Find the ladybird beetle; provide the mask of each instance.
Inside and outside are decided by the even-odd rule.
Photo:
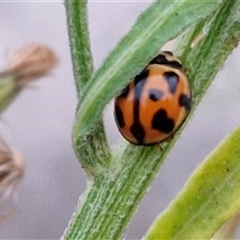
[[[115,99],[114,110],[115,120],[118,128],[123,137],[130,142],[137,145],[150,145],[160,143],[170,138],[183,122],[189,113],[191,106],[191,91],[187,76],[179,59],[173,56],[172,52],[166,51],[161,51],[156,57],[152,59],[146,67],[137,75],[130,82]]]

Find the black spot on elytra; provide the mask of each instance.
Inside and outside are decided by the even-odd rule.
[[[174,61],[171,61],[167,60],[165,55],[161,54],[158,55],[149,62],[150,66],[152,64],[157,64],[171,66],[169,67],[180,69],[182,68],[182,66],[179,62],[172,60]]]
[[[179,79],[178,76],[175,72],[169,71],[171,72],[165,72],[163,75],[168,84],[169,88],[169,90],[172,94],[176,92],[174,91],[176,91]]]
[[[115,117],[118,124],[120,128],[122,128],[126,125],[125,124],[123,113],[121,109],[117,106],[115,104]]]
[[[137,75],[135,77],[133,81],[134,81],[135,89],[136,92],[136,87],[138,88],[138,92],[143,88],[143,84],[144,85],[149,74],[149,70],[145,69]],[[141,95],[141,92],[140,93]]]
[[[153,101],[155,102],[161,99],[164,94],[164,92],[160,90],[156,89],[150,89],[149,92],[149,98]]]
[[[129,92],[129,85],[127,85],[120,93],[118,97],[124,98],[127,97],[127,96]]]
[[[167,134],[172,132],[173,131],[175,126],[174,121],[170,118],[168,118],[167,113],[164,109],[159,109],[154,115],[152,121],[152,128],[159,131]]]
[[[183,107],[187,110],[190,110],[191,108],[191,97],[187,95],[183,94],[182,93],[179,97],[179,105]]]
[[[136,140],[137,140],[138,144],[143,144],[144,139],[145,137],[145,133],[144,129],[140,123],[139,122],[135,122],[130,128],[131,133],[132,133]]]
[[[141,125],[139,117],[140,113],[140,101],[142,92],[148,76],[149,74],[149,70],[145,69],[141,72],[141,73],[135,76],[134,81],[134,94],[133,113],[133,124],[130,129],[131,132],[139,144],[143,144],[145,133],[143,126]]]

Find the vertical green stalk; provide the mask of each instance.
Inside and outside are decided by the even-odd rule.
[[[82,92],[86,84],[92,76],[93,68],[91,50],[89,36],[87,16],[87,0],[65,0],[65,4],[66,8],[67,18],[69,33],[69,38],[71,47],[72,59],[74,70],[75,81],[76,85],[79,102],[81,102],[81,98]],[[80,139],[73,138],[73,142],[76,154],[78,157],[80,162],[86,173],[90,176],[95,175],[105,170],[105,168],[109,163],[110,155],[110,151],[105,134],[102,120],[99,120],[98,123],[90,134],[84,138]],[[97,167],[93,168],[93,165]]]
[[[65,0],[65,5],[66,9],[69,35],[71,50],[75,81],[77,92],[79,99],[80,99],[82,91],[85,85],[92,75],[93,69],[92,57],[90,44],[88,27],[87,16],[87,0]]]

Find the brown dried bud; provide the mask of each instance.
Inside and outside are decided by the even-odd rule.
[[[31,80],[41,77],[49,73],[52,68],[58,63],[58,59],[54,52],[48,47],[44,45],[37,43],[33,43],[25,46],[17,50],[9,61],[5,70],[0,73],[1,76],[12,75],[16,78],[17,85],[21,87]]]
[[[25,171],[25,162],[23,157],[21,153],[17,150],[15,150],[9,149],[7,145],[2,141],[0,143],[0,206],[7,204],[9,200],[11,200],[15,193],[15,192],[17,185],[23,176]],[[8,216],[9,211],[7,211],[7,215],[5,212],[5,214],[1,213],[0,219],[2,219],[7,216]]]

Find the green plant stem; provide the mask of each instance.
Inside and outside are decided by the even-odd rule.
[[[79,0],[73,1],[69,0],[65,0],[66,12],[68,25],[69,37],[71,49],[72,59],[74,71],[75,81],[77,92],[79,99],[81,98],[82,91],[92,74],[93,68],[92,58],[91,51],[89,36],[87,18],[87,0]]]
[[[75,80],[78,96],[79,102],[81,102],[81,98],[82,92],[86,84],[91,77],[93,70],[92,58],[90,44],[88,29],[87,14],[87,0],[79,0],[73,1],[69,0],[65,0],[66,9],[70,43],[71,47],[72,59],[74,71]],[[86,136],[79,141],[74,141],[74,148],[77,155],[82,166],[89,177],[97,174],[100,172],[105,171],[105,168],[109,165],[110,155],[110,149],[105,134],[102,120],[100,119],[97,123],[94,129],[88,136]],[[92,167],[94,164],[95,168]]]
[[[77,139],[79,140],[74,142],[74,146],[76,154],[77,155],[82,167],[89,178],[93,179],[92,178],[100,174],[107,174],[109,167],[111,163],[111,153],[109,145],[108,145],[102,121],[101,119],[97,124],[96,128],[88,135],[83,139]]]
[[[95,178],[91,186],[91,189],[85,198],[85,203],[80,210],[81,212],[74,220],[72,224],[76,227],[71,228],[71,230],[66,232],[65,239],[118,239],[121,235],[124,228],[133,212],[136,207],[136,204],[144,191],[142,191],[145,187],[147,175],[138,174],[144,170],[150,175],[155,174],[148,169],[150,168],[155,168],[151,165],[156,165],[158,156],[161,153],[157,147],[153,148],[135,147],[139,151],[126,151],[123,156],[117,155],[114,159],[119,160],[118,169],[115,168],[108,176],[100,176]],[[129,161],[132,157],[139,160],[138,162],[134,161]],[[146,160],[150,158],[154,161],[150,163]],[[121,158],[125,161],[121,162]]]

